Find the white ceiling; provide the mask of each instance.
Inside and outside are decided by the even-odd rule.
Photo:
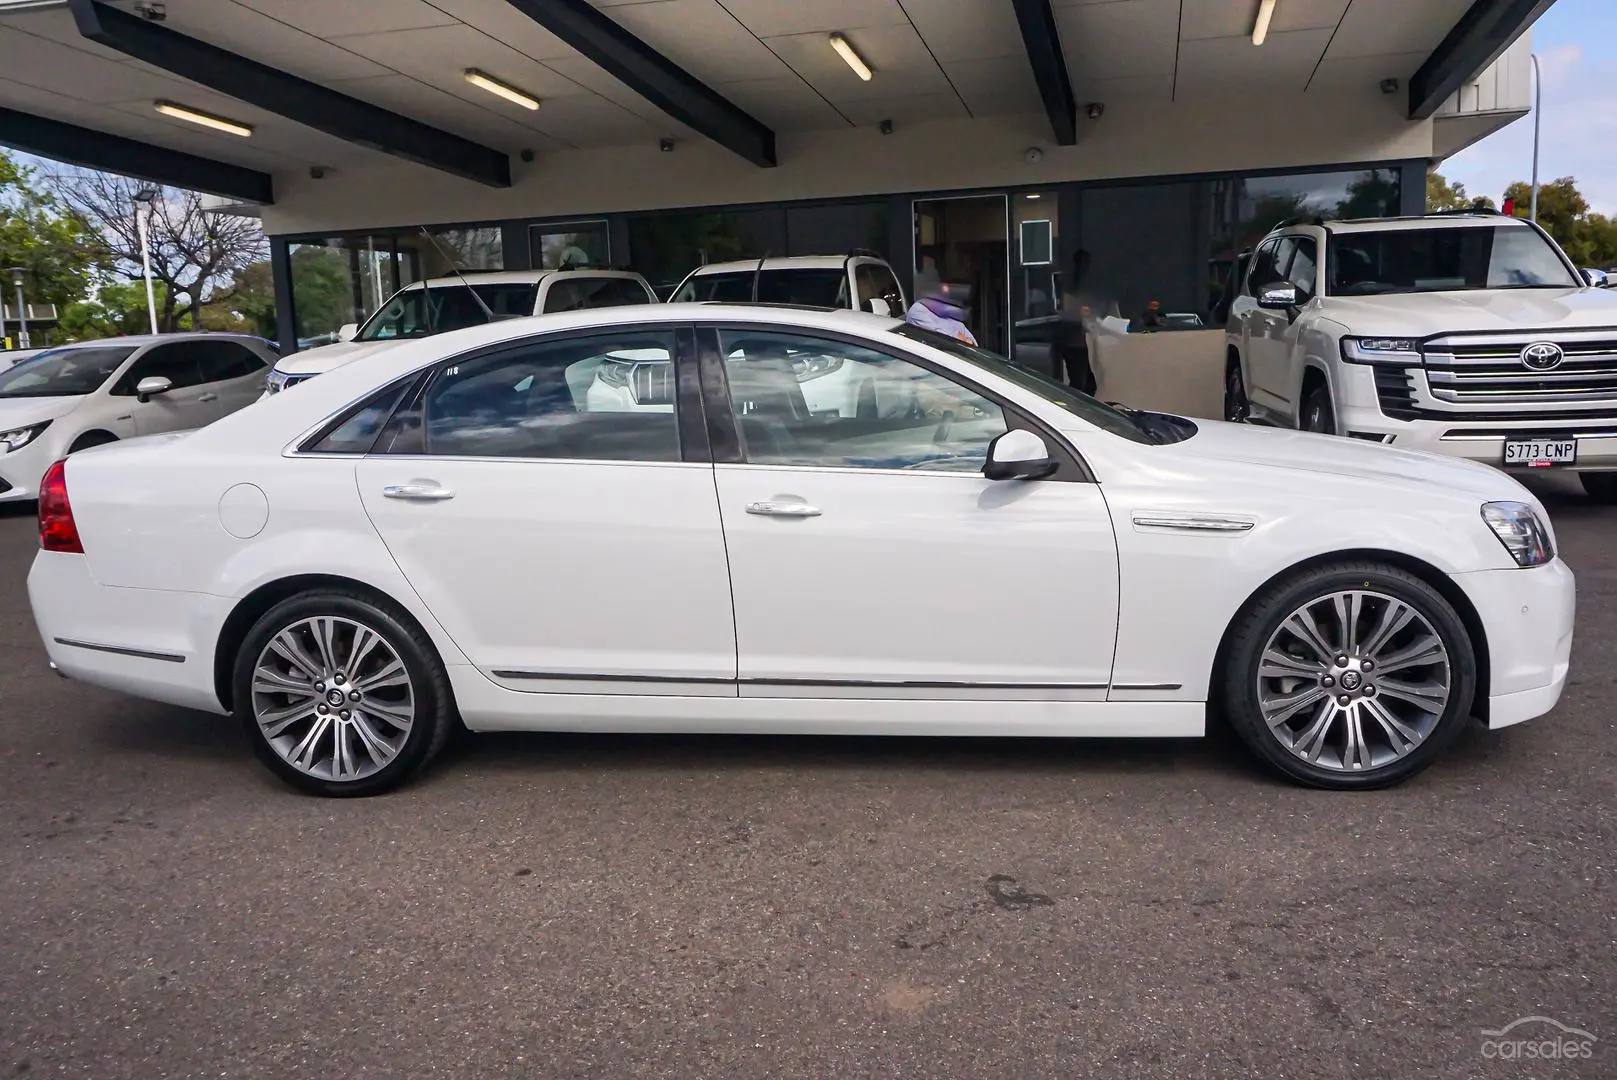
[[[165,0],[168,27],[510,153],[639,143],[696,136],[503,0]],[[1010,0],[591,0],[612,18],[781,134],[970,116],[1039,115],[1042,109]],[[1188,97],[1368,93],[1384,77],[1409,78],[1472,0],[1279,0],[1269,39],[1261,49],[1249,41],[1258,0],[1051,0],[1078,101],[1139,100],[1168,104]],[[0,15],[0,104],[268,171],[343,166],[377,154],[211,92],[80,38],[68,10],[57,8]],[[220,134],[155,114],[155,98],[166,98],[254,124],[251,140]],[[527,111],[468,85],[461,75],[466,67],[480,68],[543,99],[539,111]],[[829,49],[827,34],[842,32],[876,72],[864,83]]]

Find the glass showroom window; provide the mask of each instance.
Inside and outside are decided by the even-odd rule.
[[[362,235],[290,244],[289,257],[298,349],[309,348],[334,342],[339,329],[348,322],[362,322],[398,287],[394,272],[392,238],[386,235]]]

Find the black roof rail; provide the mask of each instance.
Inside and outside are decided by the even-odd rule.
[[[1321,226],[1326,225],[1326,219],[1318,214],[1305,214],[1286,218],[1275,225],[1275,229],[1291,227],[1302,225]]]
[[[1428,217],[1466,215],[1497,216],[1506,216],[1497,208],[1486,206],[1476,206],[1467,208],[1446,209],[1427,212],[1424,216]]]

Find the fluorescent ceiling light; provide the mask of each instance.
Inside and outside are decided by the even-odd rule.
[[[172,102],[159,100],[154,103],[154,108],[161,114],[220,131],[244,137],[252,136],[254,128],[246,124],[195,110]]]
[[[832,33],[829,37],[830,45],[862,80],[869,82],[872,78],[872,71],[862,58],[844,36],[839,33]]]
[[[465,80],[471,84],[529,110],[537,110],[540,105],[539,99],[496,79],[477,69],[473,68],[464,70]]]
[[[1261,46],[1266,39],[1276,6],[1277,0],[1260,0],[1260,4],[1252,33],[1252,42],[1254,46]]]

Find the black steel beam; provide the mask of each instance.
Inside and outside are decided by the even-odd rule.
[[[169,186],[199,191],[261,204],[273,203],[272,178],[265,173],[10,109],[0,108],[0,145],[87,168],[126,175]]]
[[[1457,90],[1496,60],[1555,0],[1476,0],[1417,71],[1409,84],[1409,116],[1411,120],[1429,119]]]
[[[583,0],[509,0],[511,5],[675,119],[761,168],[776,166],[775,132]]]
[[[1030,64],[1057,142],[1061,145],[1074,145],[1077,141],[1077,108],[1066,62],[1055,19],[1049,0],[1012,0]]]
[[[345,140],[493,187],[510,187],[510,158],[498,151],[177,32],[157,23],[92,0],[69,0],[81,36],[239,100]]]

